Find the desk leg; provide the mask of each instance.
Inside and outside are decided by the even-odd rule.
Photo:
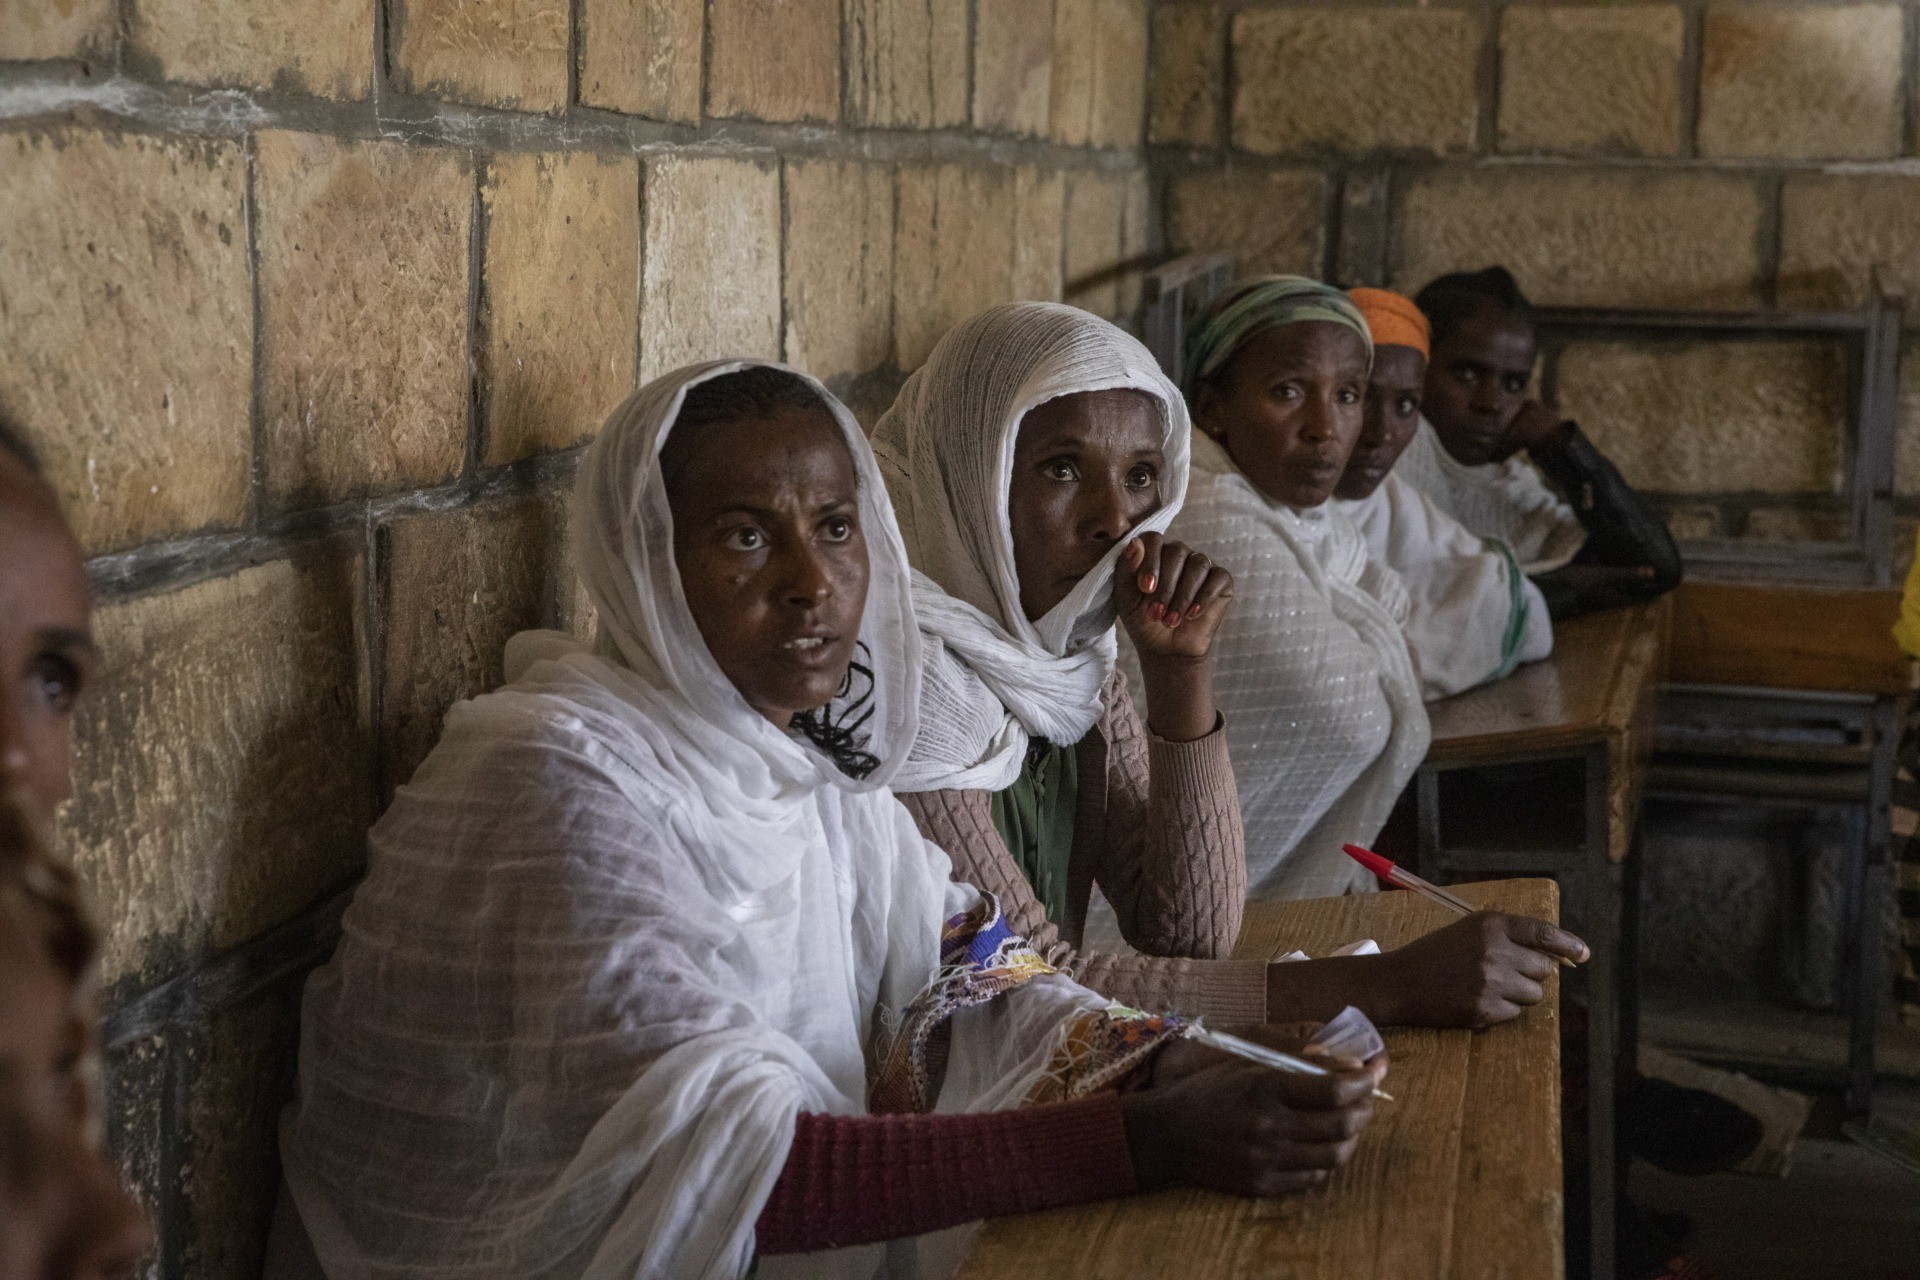
[[[1584,862],[1582,870],[1586,936],[1593,954],[1586,968],[1589,1031],[1587,1068],[1588,1086],[1589,1223],[1591,1232],[1590,1275],[1596,1280],[1615,1276],[1615,1100],[1616,1066],[1619,1059],[1620,1008],[1617,975],[1620,960],[1621,880],[1609,857],[1609,760],[1604,746],[1588,752]]]
[[[1851,1117],[1867,1119],[1872,1109],[1875,1045],[1886,940],[1882,932],[1883,895],[1891,852],[1890,805],[1899,731],[1897,699],[1878,698],[1874,710],[1874,743],[1867,809],[1863,817],[1849,906],[1854,910],[1846,923],[1847,957],[1842,971],[1851,973],[1849,1047],[1846,1110]]]

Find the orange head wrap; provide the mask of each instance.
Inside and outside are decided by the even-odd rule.
[[[1430,330],[1427,318],[1410,298],[1395,292],[1369,287],[1357,287],[1348,292],[1367,321],[1375,345],[1399,345],[1417,349],[1424,359],[1430,355]]]

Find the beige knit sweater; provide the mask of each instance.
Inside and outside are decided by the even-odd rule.
[[[1246,893],[1245,851],[1237,796],[1223,725],[1196,742],[1174,743],[1152,736],[1141,722],[1122,673],[1116,671],[1102,692],[1105,713],[1077,749],[1079,787],[1069,872],[1066,928],[1054,927],[991,820],[992,792],[948,790],[900,795],[925,837],[950,853],[955,876],[997,896],[1012,930],[1028,938],[1041,955],[1088,987],[1130,1007],[1204,1015],[1224,1023],[1266,1020],[1266,962],[1227,960],[1238,937]],[[1112,904],[1127,941],[1146,955],[1124,956],[1077,953],[1094,884]]]

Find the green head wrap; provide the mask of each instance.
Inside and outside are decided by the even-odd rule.
[[[1186,336],[1180,389],[1191,404],[1196,384],[1220,371],[1246,342],[1261,331],[1307,321],[1324,321],[1343,325],[1358,334],[1366,348],[1369,373],[1373,356],[1372,337],[1363,315],[1345,291],[1301,276],[1269,275],[1249,278],[1234,284],[1200,310],[1189,323]]]

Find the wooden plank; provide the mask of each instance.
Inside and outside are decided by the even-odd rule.
[[[1674,594],[1673,650],[1669,678],[1681,682],[1898,696],[1908,689],[1910,661],[1889,634],[1899,614],[1900,592],[1893,589],[1835,588],[1783,583],[1738,583],[1687,580]]]
[[[1562,1272],[1556,987],[1546,1003],[1514,1022],[1484,1033],[1406,1029],[1386,1033],[1393,1062],[1388,1084],[1398,1101],[1381,1104],[1352,1162],[1321,1191],[1273,1200],[1247,1200],[1198,1191],[1171,1192],[990,1223],[981,1230],[959,1275],[967,1280],[1094,1277],[1104,1280],[1277,1276],[1337,1280],[1366,1275],[1412,1280],[1499,1276],[1504,1280],[1561,1280]],[[1451,921],[1453,915],[1412,894],[1386,893],[1299,902],[1249,904],[1237,957],[1273,956],[1298,947],[1316,955],[1368,935],[1389,949]],[[1475,903],[1557,920],[1557,890],[1550,880],[1508,880],[1454,888]]]
[[[1617,671],[1606,719],[1615,732],[1609,741],[1609,859],[1616,864],[1625,861],[1639,814],[1641,795],[1648,772],[1657,725],[1658,695],[1670,661],[1672,605],[1670,596],[1638,607],[1641,616],[1632,623]]]
[[[1556,627],[1554,653],[1547,660],[1523,666],[1509,677],[1428,705],[1432,736],[1427,762],[1448,765],[1501,762],[1523,754],[1571,749],[1605,739],[1610,729],[1607,715],[1622,655],[1634,629],[1647,624],[1641,609],[1617,609],[1573,620]]]

